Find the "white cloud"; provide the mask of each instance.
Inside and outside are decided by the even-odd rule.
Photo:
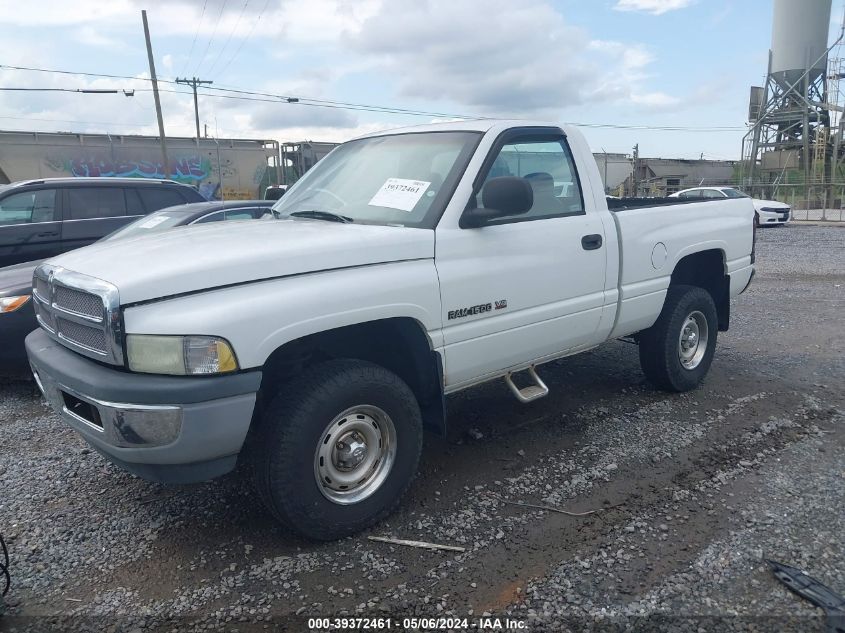
[[[621,61],[623,68],[630,70],[643,68],[656,60],[655,56],[645,45],[639,44],[628,44],[616,41],[600,40],[594,40],[589,43],[589,49],[610,55],[611,61],[615,58]]]
[[[386,80],[395,85],[400,95],[416,99],[439,100],[460,104],[455,114],[558,118],[562,109],[598,98],[623,98],[631,94],[633,71],[653,62],[654,56],[643,46],[590,39],[584,30],[571,25],[546,0],[527,0],[517,3],[507,0],[463,0],[457,3],[446,0],[392,0],[383,4],[379,12],[363,21],[360,30],[346,34],[345,41],[354,52],[376,59]]]
[[[621,11],[637,11],[649,13],[653,15],[659,15],[671,11],[685,8],[693,4],[695,0],[618,0],[613,9]]]
[[[215,80],[215,86],[233,85],[270,93],[340,100],[338,86],[361,85],[356,95],[343,94],[345,100],[456,113],[560,119],[565,108],[586,104],[632,104],[646,110],[680,108],[682,99],[649,89],[649,68],[656,60],[653,49],[640,43],[592,39],[586,30],[570,24],[550,0],[360,0],[273,0],[258,20],[264,2],[208,1],[202,20],[202,1],[171,0],[165,9],[154,3],[148,13],[162,78],[193,73],[204,57],[198,75]],[[72,10],[57,0],[43,0],[0,16],[12,34],[36,28],[65,26],[66,39],[81,40],[75,61],[62,58],[64,42],[57,36],[35,47],[28,36],[6,48],[16,53],[6,63],[87,69],[122,74],[146,67],[139,11],[149,0],[77,0]],[[32,123],[31,129],[70,129],[93,132],[156,133],[155,115],[147,82],[38,75],[38,86],[139,88],[136,97],[53,94],[0,95],[0,116],[58,120]],[[200,97],[200,119],[226,136],[292,139],[343,140],[374,129],[414,122],[404,117],[289,104]],[[161,93],[168,135],[194,135],[193,101],[188,94]],[[128,71],[104,63],[92,66],[83,56],[111,41],[124,44],[126,56],[139,61]],[[621,0],[616,4],[658,13],[669,5],[689,4],[691,0]],[[218,75],[254,26],[256,30],[226,74]],[[28,75],[2,76],[0,82],[11,86]],[[162,84],[162,89],[187,91],[187,87]],[[76,126],[58,119],[92,122]],[[188,63],[189,51],[196,33],[197,41]],[[379,84],[378,96],[371,96],[372,86]]]
[[[657,91],[658,92],[638,93],[631,94],[630,98],[633,103],[641,106],[645,106],[651,109],[671,109],[681,105],[683,101],[678,97]]]
[[[90,25],[84,25],[75,29],[74,38],[81,44],[94,46],[102,48],[107,48],[111,50],[121,49],[125,48],[125,43],[118,39],[110,37],[99,30]]]

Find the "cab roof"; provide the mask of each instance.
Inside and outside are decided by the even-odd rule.
[[[468,119],[454,121],[430,123],[382,130],[363,135],[357,138],[366,138],[399,134],[431,132],[453,131],[486,132],[493,131],[498,132],[514,127],[548,127],[564,129],[567,127],[555,122],[512,119]]]

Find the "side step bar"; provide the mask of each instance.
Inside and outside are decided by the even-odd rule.
[[[538,375],[534,366],[530,366],[527,371],[534,384],[521,389],[517,387],[513,380],[513,373],[508,373],[505,377],[505,381],[508,386],[516,398],[523,403],[528,403],[548,395],[549,389]]]

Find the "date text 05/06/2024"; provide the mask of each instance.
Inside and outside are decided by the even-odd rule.
[[[525,620],[511,618],[485,617],[476,618],[432,617],[382,618],[374,618],[361,617],[353,618],[309,618],[307,623],[309,632],[316,633],[326,631],[356,630],[361,631],[367,630],[426,631],[486,630],[495,631],[503,630],[528,631],[528,626]]]

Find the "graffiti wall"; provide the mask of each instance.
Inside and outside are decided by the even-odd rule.
[[[165,179],[166,175],[157,137],[112,137],[105,135],[39,134],[19,132],[0,132],[0,182],[50,177],[128,177]],[[197,188],[206,199],[251,199],[261,197],[264,187],[277,181],[274,165],[279,150],[262,141],[226,140],[215,141],[202,139],[198,147],[195,139],[168,139],[169,179]]]
[[[162,162],[140,161],[132,161],[114,162],[106,158],[98,157],[96,158],[75,158],[62,164],[62,168],[77,177],[89,176],[94,177],[128,177],[165,178],[165,171]],[[210,171],[210,160],[196,156],[170,161],[170,171],[169,175],[172,179],[191,184],[208,178]]]

